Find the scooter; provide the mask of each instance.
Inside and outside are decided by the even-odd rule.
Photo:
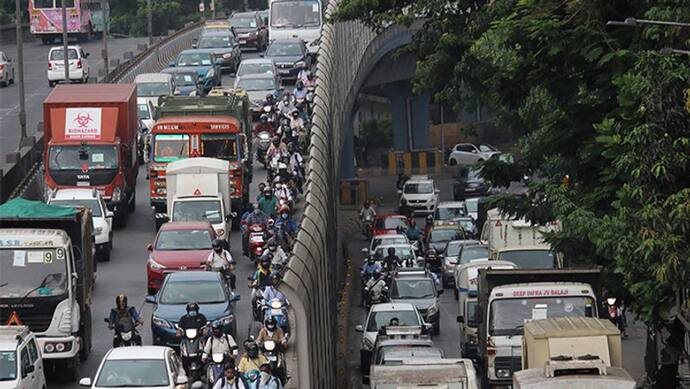
[[[208,388],[212,388],[216,381],[224,375],[224,368],[230,357],[224,353],[211,353],[211,359],[208,363],[206,369],[206,380],[208,384]],[[236,353],[236,349],[232,352]]]
[[[313,110],[313,104],[315,97],[315,86],[311,85],[307,87],[307,90],[306,101],[309,114],[311,115]]]
[[[283,301],[277,298],[274,298],[267,302],[264,301],[263,307],[264,311],[264,320],[271,318],[271,317],[275,319],[278,327],[280,327],[286,335],[290,333],[290,329],[287,308]]]
[[[261,322],[263,317],[263,294],[265,287],[256,285],[251,288],[253,288],[252,295],[252,303],[251,301],[252,308],[252,312],[254,321]]]
[[[249,226],[248,231],[249,236],[248,240],[249,244],[249,257],[252,262],[256,263],[262,254],[264,250],[266,243],[264,238],[265,232],[265,228],[261,225],[256,224]]]
[[[265,357],[268,359],[272,374],[280,380],[282,385],[285,385],[287,378],[287,372],[284,354],[281,345],[272,340],[267,340],[262,345],[262,351]]]
[[[265,169],[268,168],[268,161],[266,161],[266,154],[270,146],[271,142],[271,136],[269,132],[265,131],[262,131],[257,134],[257,161],[263,165]]]
[[[367,241],[370,241],[372,237],[372,229],[374,218],[372,213],[371,212],[367,212],[362,218],[362,233],[365,237]]]
[[[620,330],[622,336],[625,337],[627,336],[625,329],[625,325],[624,318],[617,303],[617,299],[614,297],[607,298],[605,303],[609,317],[610,321]]]
[[[113,341],[113,348],[129,346],[140,346],[143,344],[140,336],[136,330],[136,323],[133,325],[131,320],[120,320],[119,323],[112,324],[114,332]],[[111,325],[110,320],[105,317],[104,322]]]
[[[373,305],[381,303],[385,303],[388,299],[388,286],[385,285],[385,281],[383,279],[379,279],[379,280],[372,282],[374,280],[370,280],[365,287],[364,291],[366,298],[365,303],[365,307],[367,310]],[[378,282],[384,283],[384,286],[380,288],[374,288]]]
[[[199,330],[195,328],[190,328],[182,330],[178,326],[178,330],[182,332],[180,347],[180,355],[187,375],[192,383],[199,381],[202,381],[203,369],[203,364],[201,360],[204,344],[203,330],[205,327]]]

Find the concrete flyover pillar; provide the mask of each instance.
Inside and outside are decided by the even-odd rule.
[[[410,81],[398,81],[387,84],[383,87],[384,92],[391,102],[391,112],[393,132],[393,150],[400,151],[429,148],[429,105],[430,99],[428,95],[415,96],[412,90],[412,86]]]
[[[343,179],[355,178],[355,163],[354,144],[353,117],[357,109],[353,109],[352,112],[347,113],[343,113],[345,116],[341,133],[343,140],[340,158],[340,178]]]

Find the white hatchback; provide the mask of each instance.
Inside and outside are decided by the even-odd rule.
[[[79,46],[68,46],[69,76],[69,81],[76,81],[82,83],[88,82],[89,72],[90,68],[87,59],[89,55]],[[48,59],[48,67],[47,74],[50,88],[54,86],[59,82],[66,80],[65,76],[64,59],[64,51],[62,46],[50,48]]]
[[[427,176],[413,176],[407,181],[406,181],[402,189],[398,191],[400,198],[400,205],[404,200],[412,210],[414,214],[420,213],[427,214],[433,214],[438,203],[440,190],[436,188],[434,181]]]

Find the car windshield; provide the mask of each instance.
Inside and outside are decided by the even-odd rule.
[[[166,283],[160,293],[159,303],[164,304],[186,304],[192,300],[200,304],[223,303],[226,299],[223,285],[218,281],[179,281],[173,280]]]
[[[532,269],[555,268],[555,263],[553,251],[547,250],[516,250],[514,251],[509,251],[501,252],[498,259],[501,260],[512,262],[520,268]]]
[[[414,252],[410,246],[399,246],[397,247],[377,247],[374,257],[378,260],[382,259],[388,255],[388,249],[393,248],[395,251],[395,255],[399,257],[401,260],[412,259],[416,258]]]
[[[166,231],[161,231],[156,241],[155,249],[158,250],[211,250],[212,238],[208,230],[168,230]]]
[[[586,306],[593,306],[593,302],[592,298],[585,296],[573,296],[571,297],[559,296],[558,297],[538,298],[528,298],[524,299],[516,298],[494,300],[491,304],[489,315],[489,334],[495,336],[518,335],[522,334],[524,323],[537,319],[560,317],[580,317],[585,316]]]
[[[415,311],[381,311],[377,312],[372,312],[367,323],[366,332],[373,332],[377,331],[383,327],[389,325],[392,318],[397,318],[400,326],[417,326],[421,324]]]
[[[208,53],[183,53],[178,56],[177,61],[177,66],[211,66],[213,63],[213,58],[212,54]]]
[[[485,246],[467,246],[463,248],[460,257],[460,264],[464,264],[468,263],[473,260],[478,259],[488,259],[489,257],[488,248]]]
[[[230,18],[230,24],[232,27],[239,28],[256,28],[257,26],[256,19],[251,17],[233,17],[235,18]]]
[[[434,298],[436,295],[432,279],[416,280],[396,279],[392,285],[391,294],[391,298],[396,299],[427,299]]]
[[[403,192],[406,194],[429,194],[433,193],[433,185],[430,183],[409,183],[404,186]]]
[[[462,240],[463,238],[461,232],[457,229],[434,229],[431,231],[430,242],[447,242],[453,240]]]
[[[480,145],[479,146],[479,150],[482,152],[493,152],[498,151],[497,149],[490,145],[486,144],[482,144]]]
[[[398,217],[388,217],[383,219],[377,219],[375,227],[377,229],[395,229],[398,227],[402,227],[406,229],[408,226],[407,219]]]
[[[195,78],[195,74],[191,73],[177,73],[174,75],[175,83],[178,86],[194,86],[196,83]]]
[[[475,227],[474,221],[471,219],[460,219],[456,222],[466,231],[472,231]]]
[[[265,54],[267,57],[282,56],[293,56],[298,57],[303,55],[302,46],[298,43],[289,43],[277,42],[270,45]]]
[[[16,351],[0,351],[0,381],[12,380],[16,379],[17,372],[16,361]]]
[[[188,152],[189,136],[181,134],[156,134],[153,141],[154,149],[154,161],[159,162],[169,162],[188,157]]]
[[[460,251],[460,249],[463,245],[463,243],[461,242],[449,242],[449,243],[446,247],[445,257],[456,257]]]
[[[67,281],[66,277],[67,267],[66,253],[64,248],[48,248],[44,249],[0,249],[0,298],[30,298],[52,296],[61,296],[67,293]]]
[[[439,207],[436,211],[436,220],[449,220],[461,217],[466,215],[465,213],[465,209],[461,207]]]
[[[271,26],[275,28],[291,28],[316,27],[320,26],[321,16],[319,1],[313,0],[302,1],[298,0],[289,0],[287,1],[272,1],[270,4],[270,10]]]
[[[147,104],[138,104],[138,115],[139,119],[146,120],[151,118],[149,110]]]
[[[478,211],[478,200],[466,200],[465,203],[466,207],[468,212],[475,213],[479,212]]]
[[[170,95],[170,84],[163,82],[145,82],[143,83],[137,83],[137,95],[140,97],[150,97],[165,96]]]
[[[198,43],[198,48],[229,48],[233,46],[233,42],[230,36],[202,36]]]
[[[136,387],[160,387],[169,385],[169,378],[164,359],[155,359],[109,360],[109,359],[104,362],[94,386],[99,388]]]
[[[103,216],[100,205],[96,199],[69,199],[71,200],[63,199],[56,199],[50,201],[50,205],[55,205],[73,207],[78,207],[82,206],[91,209],[93,217],[99,218]]]
[[[240,65],[237,76],[240,77],[247,74],[274,74],[274,66],[270,63],[244,63]]]
[[[62,49],[55,49],[57,50],[52,50],[50,54],[50,60],[55,61],[65,60],[64,59],[64,50]],[[77,50],[73,49],[68,49],[68,59],[72,60],[73,59],[77,59],[78,55]]]
[[[240,88],[247,91],[272,91],[276,89],[275,81],[271,78],[259,79],[244,78],[243,80],[241,77],[237,85]]]
[[[194,201],[181,201],[173,203],[172,221],[207,221],[213,224],[217,224],[223,221],[221,213],[221,204],[219,200],[196,200]]]
[[[97,146],[84,143],[79,146],[51,146],[49,150],[49,168],[52,170],[77,170],[85,172],[97,170],[114,170],[118,168],[118,154],[116,146]]]
[[[379,245],[384,244],[391,244],[408,243],[407,239],[404,236],[400,235],[391,235],[390,237],[380,238],[374,238],[372,242],[371,248],[372,250],[376,249]]]
[[[469,169],[467,179],[469,181],[483,181],[483,179],[481,176],[481,169]]]
[[[201,153],[203,157],[215,158],[234,161],[238,159],[238,150],[236,138],[236,135],[232,134],[203,134],[201,137]]]

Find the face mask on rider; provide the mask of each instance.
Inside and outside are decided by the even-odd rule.
[[[288,218],[288,214],[286,213],[284,213],[281,215],[282,219],[286,219]]]
[[[275,325],[267,325],[267,329],[270,331],[276,330],[274,329],[276,328]]]
[[[259,215],[261,211],[259,208],[257,208],[253,211],[255,215]]]
[[[191,311],[187,314],[191,317],[193,317],[197,316],[197,312],[195,311]]]
[[[262,371],[261,374],[261,380],[265,382],[266,381],[270,379],[271,375],[268,373]]]

